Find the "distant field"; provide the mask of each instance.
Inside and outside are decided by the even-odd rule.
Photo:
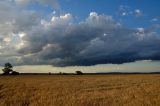
[[[152,75],[150,74],[146,75],[142,74],[140,75],[85,75],[79,76],[75,75],[61,76],[48,75],[38,76],[0,76],[0,106],[160,106],[160,75],[156,74]]]

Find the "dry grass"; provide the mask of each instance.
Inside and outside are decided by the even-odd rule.
[[[0,76],[0,106],[57,106],[123,106],[160,106],[160,75],[96,75],[86,76],[9,76]]]

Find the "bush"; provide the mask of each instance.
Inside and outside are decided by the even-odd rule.
[[[83,75],[83,72],[79,71],[76,71],[76,74],[79,75]]]
[[[14,71],[9,75],[19,75],[19,72]]]

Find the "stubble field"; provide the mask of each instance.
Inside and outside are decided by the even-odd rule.
[[[0,76],[0,106],[160,106],[160,75],[156,74],[152,75],[146,74],[147,75],[143,74],[139,75],[88,75],[76,76],[78,75],[58,76],[51,75],[37,76]]]

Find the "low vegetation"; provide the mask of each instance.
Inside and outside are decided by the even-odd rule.
[[[160,75],[156,74],[145,75],[141,74],[142,75],[87,75],[79,76],[75,75],[61,76],[42,75],[36,76],[32,75],[16,76],[0,76],[0,106],[160,106]]]

